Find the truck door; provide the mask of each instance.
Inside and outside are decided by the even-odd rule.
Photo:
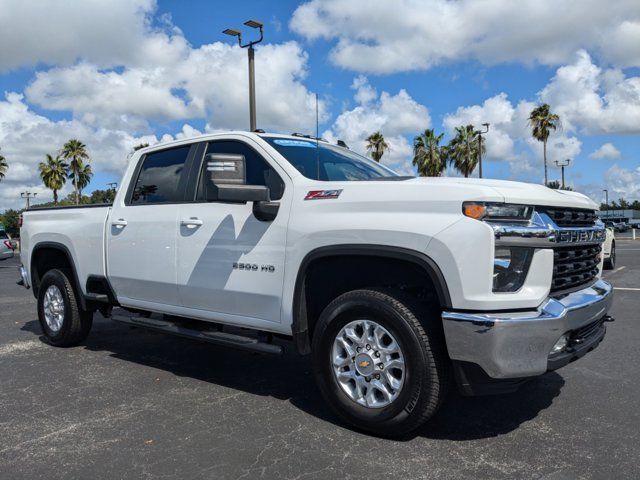
[[[194,186],[194,202],[180,205],[177,265],[179,293],[183,307],[192,311],[184,313],[214,320],[257,327],[267,322],[279,322],[285,263],[286,230],[291,196],[290,188],[286,191],[283,178],[288,178],[280,167],[267,161],[266,154],[257,143],[248,143],[243,140],[216,140],[201,145],[200,152],[199,178]],[[217,189],[211,177],[219,168],[228,168],[228,162],[211,161],[212,157],[225,159],[244,157],[246,185],[266,185],[270,190],[271,200],[280,202],[277,217],[271,221],[261,221],[253,214],[253,202],[240,203],[222,202],[217,199]]]
[[[152,152],[141,157],[125,195],[114,204],[107,228],[107,270],[109,278],[121,305],[152,309],[154,305],[166,305],[179,306],[176,278],[176,242],[178,226],[178,211],[184,198],[187,179],[187,160],[193,145],[185,145]]]

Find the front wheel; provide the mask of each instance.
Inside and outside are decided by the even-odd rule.
[[[69,279],[69,274],[62,270],[54,269],[49,271],[43,276],[38,293],[38,317],[45,336],[51,345],[65,347],[76,345],[85,339],[91,329],[93,316],[91,312],[85,312],[79,305],[75,291]]]
[[[381,290],[357,290],[341,295],[325,308],[315,329],[312,348],[315,376],[324,398],[339,417],[355,427],[377,435],[395,437],[404,435],[417,428],[433,416],[443,399],[449,384],[449,363],[445,348],[441,325],[435,312],[430,312],[401,292]]]

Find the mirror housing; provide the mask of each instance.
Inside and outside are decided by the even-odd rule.
[[[220,201],[246,203],[247,202],[268,202],[270,199],[269,190],[266,186],[258,185],[243,185],[233,184],[229,185],[221,184],[217,184],[218,194],[218,200]]]

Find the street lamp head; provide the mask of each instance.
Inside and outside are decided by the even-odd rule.
[[[230,36],[234,36],[241,37],[241,32],[237,30],[228,28],[229,29],[225,29],[222,33]]]
[[[245,25],[252,28],[261,28],[263,27],[263,23],[257,20],[249,20],[243,23]]]
[[[487,129],[490,125],[490,123],[483,123],[482,125],[486,127]]]

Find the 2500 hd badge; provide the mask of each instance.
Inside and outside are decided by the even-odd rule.
[[[258,266],[257,264],[245,263],[233,262],[233,269],[252,271],[257,271],[259,270],[263,272],[275,272],[275,266],[271,265],[266,265]]]

